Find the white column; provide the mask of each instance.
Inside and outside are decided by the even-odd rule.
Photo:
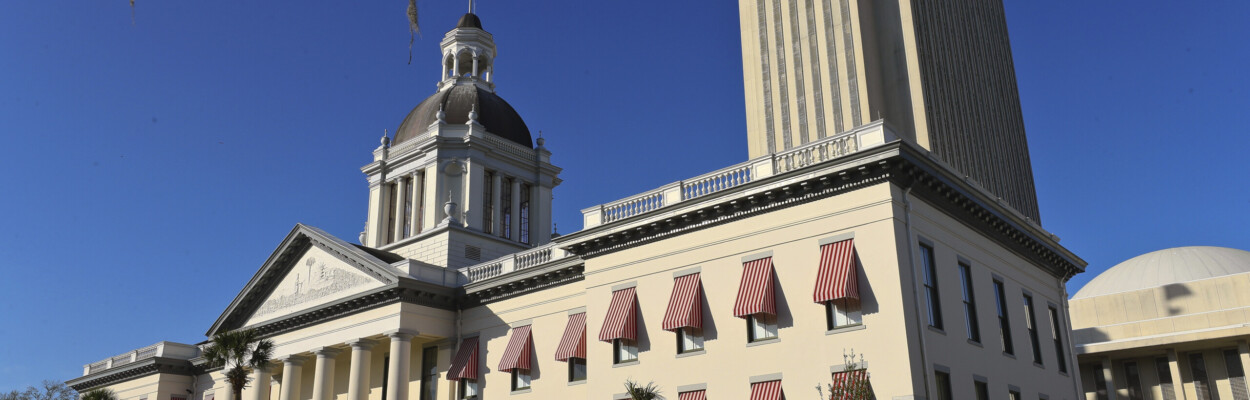
[[[453,58],[453,76],[459,77],[461,75],[459,71],[459,65],[460,67],[459,61],[460,59],[459,54],[455,54]]]
[[[312,400],[333,400],[335,365],[335,361],[334,357],[339,353],[338,349],[326,347],[322,347],[313,351],[316,356]]]
[[[512,182],[511,211],[511,239],[514,241],[520,241],[520,206],[521,200],[520,196],[521,192],[520,189],[521,183],[520,179],[513,178]]]
[[[303,358],[295,356],[289,356],[281,360],[284,365],[281,385],[280,400],[299,400],[301,395],[300,392]]]
[[[422,192],[423,184],[421,172],[414,172],[411,176],[411,186],[409,198],[411,205],[412,211],[409,216],[411,229],[410,233],[413,236],[422,231],[421,223],[422,207]]]
[[[476,55],[474,55],[473,58],[472,72],[472,76],[475,78],[480,78],[479,75],[479,57]]]
[[[404,214],[406,187],[404,179],[401,178],[395,180],[394,187],[395,192],[394,217],[395,225],[393,228],[394,242],[398,242],[404,238],[403,234],[404,220],[405,216]]]
[[[501,201],[502,189],[502,175],[497,172],[493,175],[492,190],[492,201],[493,207],[492,214],[492,232],[497,236],[503,236],[502,228],[502,206]]]
[[[270,375],[269,366],[260,368],[254,369],[252,375],[253,390],[249,400],[270,400]]]
[[[387,333],[390,339],[390,352],[387,396],[386,400],[408,400],[408,392],[409,386],[408,381],[410,365],[412,334],[399,331]]]
[[[1247,371],[1250,371],[1250,349],[1250,344],[1245,340],[1238,341],[1239,360],[1241,364],[1243,375],[1245,375]]]
[[[1112,368],[1112,363],[1109,358],[1103,357],[1101,364],[1101,370],[1099,371],[1103,376],[1106,383],[1109,398],[1114,399],[1116,398],[1116,386],[1114,380],[1114,374]]]
[[[1170,348],[1167,351],[1169,367],[1175,393],[1175,399],[1186,400],[1184,389],[1184,382],[1181,377],[1178,355],[1174,349]]]
[[[376,341],[365,339],[358,339],[347,343],[351,346],[351,361],[348,388],[348,400],[369,400],[369,382],[372,353],[372,348],[376,345]]]

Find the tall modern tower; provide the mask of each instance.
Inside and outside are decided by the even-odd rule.
[[[1039,224],[1040,220],[1002,0],[739,0],[749,145],[752,158],[797,147],[883,118],[901,137],[922,147]]]

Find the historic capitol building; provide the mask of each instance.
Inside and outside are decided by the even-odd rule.
[[[815,385],[867,379],[877,399],[1247,399],[1244,375],[1250,319],[1250,253],[1229,249],[1185,248],[1129,261],[1104,273],[1069,301],[1065,283],[1087,265],[1041,226],[1002,2],[799,0],[739,0],[749,160],[583,210],[584,228],[571,234],[553,235],[551,200],[562,170],[514,109],[495,92],[496,43],[476,14],[465,14],[441,42],[439,89],[410,111],[360,170],[368,177],[367,229],[357,238],[338,238],[312,226],[296,225],[207,331],[207,335],[249,328],[275,343],[275,363],[254,371],[242,399],[234,399],[221,371],[201,357],[206,344],[162,342],[85,365],[82,375],[67,382],[76,389],[111,388],[121,400],[311,400],[622,399],[626,380],[656,381],[670,399],[798,399],[813,395]],[[867,357],[850,371],[844,355],[852,350]]]

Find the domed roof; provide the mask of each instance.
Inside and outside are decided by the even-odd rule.
[[[456,26],[456,28],[473,28],[482,29],[481,22],[479,17],[472,13],[467,13],[461,17]]]
[[[1144,254],[1125,261],[1103,272],[1087,283],[1073,298],[1078,299],[1163,286],[1171,284],[1250,272],[1250,252],[1222,247],[1195,246],[1165,249]]]
[[[423,134],[431,124],[437,121],[437,115],[441,107],[445,116],[444,121],[449,124],[465,124],[468,120],[468,115],[471,110],[476,109],[478,122],[490,133],[533,149],[532,139],[527,126],[520,116],[507,102],[491,91],[482,88],[471,82],[461,82],[432,95],[420,103],[404,118],[396,132],[393,143],[395,145]]]

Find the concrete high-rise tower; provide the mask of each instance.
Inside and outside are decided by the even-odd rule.
[[[749,145],[752,158],[797,147],[882,118],[903,138],[924,148],[995,195],[1028,218],[1040,220],[1002,0],[739,0]]]

